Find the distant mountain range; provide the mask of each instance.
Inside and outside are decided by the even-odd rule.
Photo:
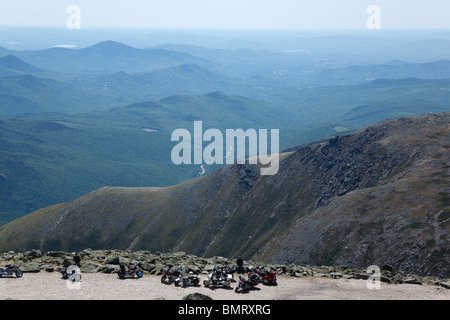
[[[432,79],[443,79],[450,78],[450,61],[438,61],[426,63],[408,63],[401,61],[392,61],[391,63],[378,65],[362,66],[354,66],[338,69],[328,69],[321,71],[318,76],[318,80],[324,85],[329,84],[340,84],[344,85],[351,84],[356,84],[377,79],[400,79],[409,78]]]
[[[0,115],[8,116],[47,112],[60,113],[77,113],[108,109],[138,102],[155,100],[174,95],[200,95],[218,91],[260,99],[268,100],[282,108],[286,107],[306,110],[327,107],[337,107],[332,103],[362,103],[372,103],[374,98],[380,100],[382,92],[385,100],[423,100],[432,101],[442,105],[449,94],[446,89],[450,75],[450,65],[448,61],[422,64],[407,64],[400,62],[382,66],[358,67],[351,67],[339,70],[325,70],[309,76],[309,82],[322,85],[309,87],[290,87],[288,82],[283,84],[274,79],[258,78],[238,78],[221,74],[194,64],[178,64],[168,68],[158,69],[150,72],[128,73],[122,71],[110,74],[94,75],[74,75],[51,72],[37,68],[12,55],[0,58]],[[397,86],[398,90],[382,90],[383,86],[388,88]],[[96,46],[84,50],[96,52]],[[414,74],[417,78],[403,79]],[[386,77],[378,79],[376,75]],[[425,79],[417,79],[421,75]],[[329,99],[332,94],[335,98]]]
[[[400,270],[425,275],[449,276],[448,259],[449,188],[448,184],[449,148],[448,142],[450,115],[443,113],[392,119],[343,135],[320,140],[289,149],[280,155],[280,172],[273,176],[260,176],[257,164],[226,165],[207,175],[169,187],[159,188],[101,188],[72,201],[47,207],[0,227],[0,251],[30,249],[74,251],[86,248],[113,248],[137,250],[182,251],[204,256],[219,255],[230,257],[242,256],[258,261],[319,265],[338,264],[364,268],[370,265],[390,265]]]
[[[320,55],[314,59],[303,51],[299,52],[239,49],[208,49],[197,46],[179,45],[169,45],[140,49],[113,41],[104,41],[82,49],[53,48],[31,51],[16,51],[0,48],[0,116],[47,112],[68,113],[78,113],[111,108],[144,101],[153,101],[172,95],[200,95],[218,91],[259,99],[270,99],[283,108],[290,104],[289,97],[298,90],[313,89],[302,92],[299,101],[314,94],[314,88],[348,85],[370,85],[373,80],[384,79],[398,80],[408,78],[417,78],[423,80],[439,80],[450,79],[450,60],[414,63],[397,60],[382,64],[358,65],[358,60],[349,66],[340,67],[340,64],[327,63],[328,59]],[[445,40],[432,40],[442,45],[446,44]],[[315,39],[315,45],[327,39]],[[342,41],[346,42],[352,39],[338,38]],[[318,99],[328,98],[326,93]],[[421,97],[408,100],[424,99],[431,100]],[[373,101],[364,101],[360,104],[366,104]],[[309,42],[303,38],[307,47]]]
[[[14,51],[3,49],[3,54],[14,55],[30,64],[47,71],[62,73],[85,74],[102,74],[122,71],[125,72],[145,72],[177,65],[182,64],[210,64],[207,60],[203,59],[184,53],[159,49],[150,50],[134,48],[124,44],[112,41],[104,41],[83,49],[54,48],[32,51]]]

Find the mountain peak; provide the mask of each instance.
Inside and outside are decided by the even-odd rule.
[[[102,50],[108,51],[112,50],[116,51],[131,50],[140,50],[122,43],[110,40],[106,40],[108,41],[103,41],[86,48],[80,50],[95,51],[104,51]]]
[[[9,69],[25,72],[32,72],[30,73],[36,72],[43,71],[29,64],[24,61],[13,55],[8,55],[0,58],[0,66]]]

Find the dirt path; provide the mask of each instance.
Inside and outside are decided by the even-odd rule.
[[[202,286],[184,288],[161,284],[159,276],[145,275],[140,279],[118,279],[116,274],[86,273],[82,274],[82,282],[74,284],[60,278],[60,274],[56,272],[40,272],[38,273],[25,273],[22,278],[0,278],[0,300],[10,299],[27,300],[124,300],[132,299],[137,300],[152,300],[156,299],[179,300],[188,294],[198,292],[209,296],[216,300],[300,300],[304,299],[313,300],[356,300],[360,299],[369,300],[378,300],[382,299],[395,300],[450,300],[450,290],[436,286],[426,285],[402,284],[393,285],[382,283],[380,289],[368,289],[365,280],[318,278],[311,277],[305,278],[297,278],[285,276],[278,277],[278,286],[269,286],[259,285],[256,289],[246,293],[234,293],[236,282],[232,282],[232,289],[226,289],[220,288],[212,289]]]

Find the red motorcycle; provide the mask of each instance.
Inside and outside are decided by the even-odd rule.
[[[179,277],[180,275],[180,271],[178,270],[172,270],[173,266],[172,264],[168,264],[163,270],[163,274],[161,278],[161,283],[168,284],[175,282]]]
[[[276,271],[271,269],[271,270],[264,271],[261,273],[262,279],[262,283],[265,285],[277,285],[277,282]]]
[[[256,267],[250,270],[249,273],[249,277],[254,274],[255,274],[259,277],[256,278],[258,282],[262,282],[265,285],[277,285],[277,282],[276,271],[272,269],[268,270],[262,270]]]

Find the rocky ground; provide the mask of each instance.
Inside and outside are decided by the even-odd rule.
[[[212,289],[202,286],[181,288],[160,283],[160,276],[163,268],[170,263],[176,266],[182,266],[185,270],[199,273],[201,280],[215,266],[221,267],[234,266],[235,262],[223,257],[202,258],[181,252],[173,253],[151,253],[147,251],[93,250],[87,249],[78,253],[81,267],[82,282],[71,286],[67,281],[61,280],[60,270],[64,266],[72,265],[75,254],[60,251],[46,252],[35,250],[22,253],[9,252],[0,254],[0,267],[10,264],[17,264],[24,273],[23,278],[3,277],[0,283],[1,288],[0,299],[170,299],[181,299],[191,293],[202,293],[214,299],[281,299],[285,300],[296,299],[450,299],[450,281],[443,279],[405,274],[394,270],[389,266],[380,266],[380,289],[369,289],[367,279],[372,275],[363,270],[355,270],[340,266],[306,266],[284,265],[266,265],[251,261],[244,261],[245,266],[259,266],[266,269],[272,268],[277,271],[279,286],[259,286],[248,293],[238,294],[232,289]],[[144,278],[119,280],[116,273],[121,263],[126,265],[133,262],[137,263],[144,272]],[[232,283],[233,289],[237,283]]]

